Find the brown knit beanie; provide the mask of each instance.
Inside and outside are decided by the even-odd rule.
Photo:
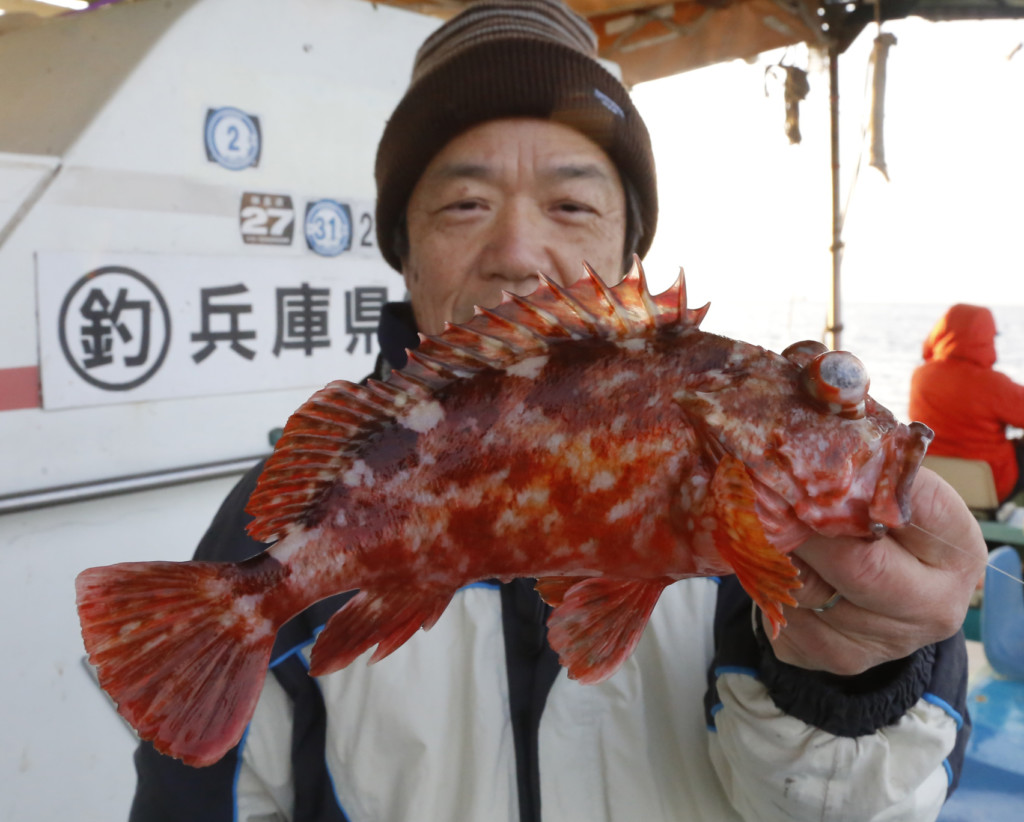
[[[472,127],[496,118],[537,117],[572,126],[603,148],[639,201],[638,252],[643,257],[653,240],[658,210],[654,161],[648,131],[623,85],[597,61],[596,38],[588,23],[559,0],[479,0],[436,30],[418,50],[409,87],[387,124],[378,148],[375,172],[377,187],[377,234],[380,251],[391,266],[400,272],[402,264],[395,251],[395,232],[412,191],[429,162],[450,140]]]

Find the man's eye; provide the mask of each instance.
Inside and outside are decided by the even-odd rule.
[[[448,211],[471,211],[482,207],[482,204],[476,200],[461,200],[448,204],[444,209]]]
[[[562,212],[571,214],[586,213],[593,213],[594,209],[591,207],[582,203],[573,201],[559,203],[557,207]]]

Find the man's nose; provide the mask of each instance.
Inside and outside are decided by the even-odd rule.
[[[484,264],[484,274],[489,278],[503,281],[502,289],[522,295],[531,293],[536,287],[540,273],[553,277],[552,260],[548,252],[543,219],[536,207],[526,203],[514,202],[505,204],[494,223],[492,235],[488,243]]]

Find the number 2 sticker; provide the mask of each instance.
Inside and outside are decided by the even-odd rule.
[[[261,151],[261,135],[258,116],[250,115],[232,106],[208,110],[204,127],[206,152],[208,160],[217,163],[230,170],[240,170],[258,165]]]

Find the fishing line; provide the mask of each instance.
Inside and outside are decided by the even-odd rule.
[[[948,541],[938,535],[931,532],[912,522],[908,524],[930,537],[964,554],[970,554],[967,550]],[[986,562],[986,567],[1024,586],[1024,580],[1002,569],[996,567],[989,562]]]

